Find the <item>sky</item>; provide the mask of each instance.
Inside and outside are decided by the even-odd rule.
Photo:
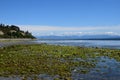
[[[84,35],[93,34],[103,34],[120,35],[120,0],[0,0],[0,23],[20,26],[21,29],[30,31],[33,35],[37,36],[52,35]]]

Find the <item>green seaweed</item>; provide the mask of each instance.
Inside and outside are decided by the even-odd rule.
[[[96,65],[99,60],[95,58],[99,57],[104,56],[111,58],[114,58],[115,60],[120,61],[120,50],[115,50],[96,48],[85,48],[81,47],[65,46],[54,45],[42,44],[35,44],[30,45],[17,45],[1,48],[0,49],[0,76],[7,76],[22,75],[29,76],[34,75],[45,74],[53,76],[58,75],[60,76],[54,79],[57,80],[62,79],[71,80],[72,73],[77,67],[78,71],[77,72],[81,74],[85,74],[90,72],[89,71],[93,68],[95,68]],[[36,80],[36,77],[35,78]]]

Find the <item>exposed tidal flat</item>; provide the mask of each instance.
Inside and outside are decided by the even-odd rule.
[[[8,39],[4,38],[0,38],[0,47],[4,47],[13,45],[26,44],[34,44],[36,43],[32,41],[36,41],[36,39],[22,38],[15,38],[17,39],[13,38],[15,39],[8,38],[10,39],[6,38]]]
[[[119,49],[115,49],[95,48],[89,48],[74,46],[62,46],[58,45],[38,44],[32,44],[26,45],[28,44],[22,45],[24,44],[20,45],[21,44],[17,45],[14,45],[0,48],[0,80],[119,80],[120,78],[120,51]]]

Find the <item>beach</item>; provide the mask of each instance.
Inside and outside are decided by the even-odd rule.
[[[27,44],[35,44],[35,42],[31,42],[37,39],[2,39],[4,38],[0,39],[0,47],[4,47],[14,45]]]

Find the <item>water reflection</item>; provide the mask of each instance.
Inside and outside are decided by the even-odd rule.
[[[114,59],[110,59],[109,57],[104,57],[106,56],[102,57],[104,56],[97,58],[97,62],[98,61],[96,65],[96,67],[91,69],[90,72],[86,73],[88,74],[84,74],[73,72],[72,75],[72,79],[75,80],[119,80],[120,78],[120,62],[118,62]]]

